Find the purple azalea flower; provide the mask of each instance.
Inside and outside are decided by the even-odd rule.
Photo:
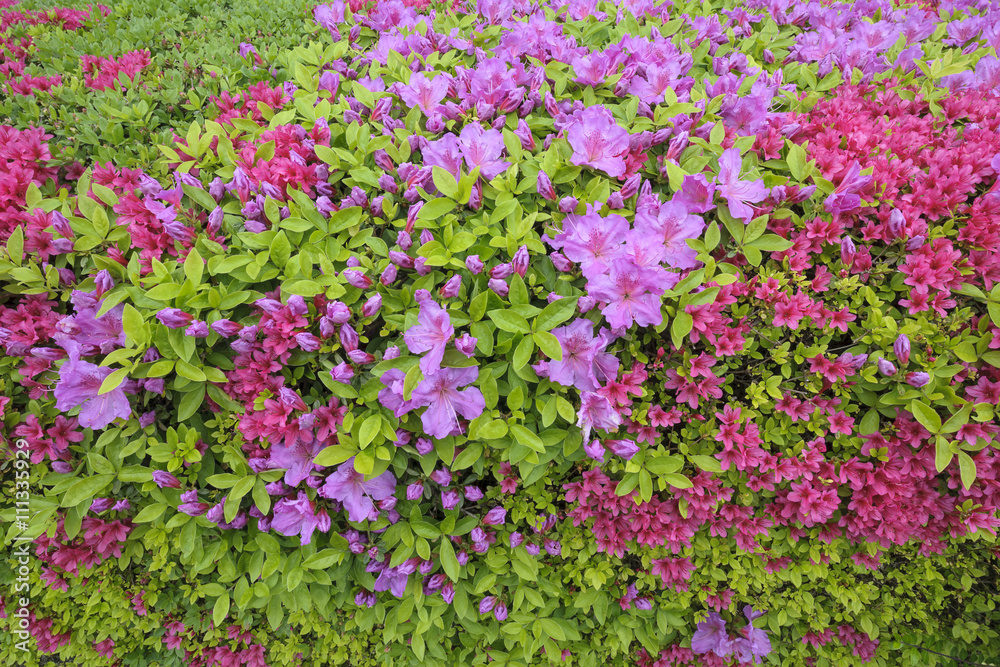
[[[290,487],[295,487],[310,475],[311,471],[318,468],[312,461],[324,447],[323,443],[311,438],[309,442],[304,442],[300,437],[292,447],[281,444],[273,445],[270,450],[270,460],[273,468],[286,468],[284,482]]]
[[[338,468],[335,472],[328,476],[324,485],[319,491],[322,496],[340,501],[348,511],[348,520],[355,522],[367,520],[375,510],[373,501],[381,501],[395,493],[396,480],[388,470],[372,480],[365,481],[364,476],[354,469],[354,456]]]
[[[860,176],[861,167],[859,162],[855,160],[844,175],[832,194],[828,196],[824,202],[825,209],[831,214],[847,214],[857,211],[861,205],[861,197],[856,193],[862,189],[872,180],[872,176]]]
[[[746,202],[756,203],[766,198],[768,191],[762,180],[750,181],[743,181],[739,180],[742,163],[739,149],[731,148],[724,151],[719,161],[720,169],[717,184],[719,194],[726,200],[732,215],[748,224],[753,217],[753,210]]]
[[[732,643],[732,647],[741,662],[752,662],[756,664],[762,664],[762,658],[769,654],[772,648],[769,638],[765,630],[753,627],[753,621],[764,615],[764,611],[754,611],[750,605],[745,605],[743,611],[749,623],[744,629],[748,637],[736,639]]]
[[[594,213],[583,215],[569,214],[563,221],[563,231],[553,239],[552,245],[558,249],[570,260],[579,264],[584,275],[589,278],[607,274],[612,261],[617,257],[629,230],[629,223],[624,217],[614,214],[604,217]]]
[[[178,479],[172,474],[166,471],[160,470],[156,470],[152,472],[152,478],[159,488],[173,488],[178,489],[182,487]]]
[[[408,582],[409,573],[403,574],[399,568],[394,568],[388,567],[383,569],[379,576],[376,580],[374,586],[374,591],[390,591],[395,597],[400,598],[403,596]]]
[[[296,500],[282,499],[275,504],[271,526],[276,532],[286,536],[292,536],[299,535],[301,545],[310,544],[312,534],[317,528],[322,532],[329,531],[331,524],[329,517],[324,510],[316,511],[315,503],[308,498],[303,491],[299,491]]]
[[[609,274],[596,276],[589,282],[588,289],[591,296],[608,304],[601,311],[613,329],[627,329],[634,323],[644,326],[657,326],[662,322],[661,299],[660,294],[677,282],[677,274],[664,272],[662,280],[657,272],[638,266],[632,261],[623,258],[612,261]]]
[[[119,304],[100,317],[97,314],[104,302],[96,298],[95,294],[78,291],[74,291],[71,298],[77,314],[72,318],[79,331],[73,335],[74,341],[83,347],[83,352],[87,352],[92,346],[106,354],[118,347],[123,347],[127,341],[122,322],[124,304]]]
[[[452,77],[446,74],[439,74],[431,78],[422,73],[415,73],[410,76],[409,84],[398,86],[397,92],[404,103],[409,107],[419,107],[425,114],[429,115],[437,111],[441,104],[447,96]]]
[[[59,379],[54,391],[57,409],[65,413],[79,406],[80,410],[78,420],[81,426],[95,430],[103,429],[117,418],[129,419],[131,408],[125,393],[124,384],[102,395],[97,395],[104,380],[114,372],[112,368],[99,366],[80,359],[81,347],[74,339],[67,339],[58,342],[70,355],[59,370]]]
[[[611,112],[604,106],[590,106],[575,115],[566,131],[566,137],[574,152],[570,160],[572,164],[579,166],[587,166],[604,172],[612,177],[622,176],[626,170],[625,158],[628,154],[630,140],[628,132],[617,124]]]
[[[466,368],[445,368],[430,374],[413,390],[412,399],[415,404],[428,407],[421,416],[424,432],[436,438],[445,438],[459,427],[458,414],[470,420],[479,416],[485,408],[485,400],[480,390],[474,386],[459,392],[458,387],[469,385],[477,380],[479,372],[477,367]]]
[[[440,369],[440,364],[448,343],[454,334],[454,328],[451,324],[450,315],[433,300],[429,299],[421,303],[417,326],[412,327],[404,333],[404,341],[410,351],[418,354],[428,352],[420,361],[420,368],[425,375],[429,375]]]
[[[707,619],[696,626],[696,630],[691,641],[691,650],[697,654],[713,652],[720,657],[726,657],[734,651],[726,629],[726,623],[717,612],[710,612]]]
[[[594,374],[594,359],[600,344],[593,334],[593,322],[580,318],[569,325],[553,329],[551,333],[557,338],[562,349],[562,361],[549,360],[548,365],[549,379],[560,384],[591,392],[596,391],[598,387],[597,380]]]
[[[583,429],[583,440],[588,440],[592,429],[596,428],[611,432],[617,430],[621,423],[621,417],[607,398],[600,394],[589,392],[581,392],[582,405],[578,413],[578,419],[577,426]]]
[[[458,144],[470,172],[478,166],[481,174],[487,182],[504,172],[511,166],[510,162],[500,160],[501,154],[504,149],[503,136],[498,130],[493,129],[485,130],[477,122],[465,126],[459,136]]]

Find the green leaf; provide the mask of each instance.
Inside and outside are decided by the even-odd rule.
[[[480,427],[477,432],[478,439],[493,440],[500,439],[506,435],[508,431],[508,426],[506,422],[499,419],[495,419]]]
[[[791,143],[786,160],[786,162],[792,175],[797,181],[802,182],[806,176],[806,168],[808,159],[806,151],[800,144]]]
[[[514,353],[512,360],[513,366],[515,370],[519,370],[528,364],[534,351],[534,345],[533,338],[529,336],[524,336],[518,345]]]
[[[201,369],[181,359],[177,359],[175,369],[178,375],[195,382],[205,382],[208,378]]]
[[[544,453],[545,447],[543,442],[540,437],[521,424],[509,424],[509,430],[516,441],[539,453]]]
[[[689,457],[694,464],[705,471],[716,473],[721,473],[722,471],[720,463],[714,457],[702,455],[695,455]]]
[[[963,451],[958,452],[959,465],[962,483],[967,492],[975,481],[977,474],[976,464],[973,458],[967,453]]]
[[[144,297],[154,300],[164,302],[169,301],[177,297],[181,289],[181,285],[173,283],[166,283],[157,285],[145,292]]]
[[[433,166],[432,171],[433,182],[436,188],[447,197],[453,200],[457,199],[458,189],[458,183],[452,174],[438,166]]]
[[[168,506],[164,503],[156,503],[145,507],[133,518],[133,522],[138,523],[144,523],[153,521],[161,516],[165,511]]]
[[[754,248],[762,251],[775,252],[783,251],[792,247],[794,243],[775,234],[764,234],[752,242],[747,245],[747,248]]]
[[[460,567],[452,544],[449,538],[446,536],[440,540],[440,560],[445,573],[454,583],[459,581]]]
[[[534,331],[539,332],[545,332],[550,331],[569,319],[575,314],[577,306],[578,297],[563,297],[546,306],[538,316],[534,319]]]
[[[360,427],[359,438],[359,446],[363,449],[367,447],[375,438],[381,429],[382,422],[382,418],[379,413],[375,413],[366,418]]]
[[[995,326],[1000,327],[1000,304],[990,301],[987,305],[990,318]]]
[[[661,476],[667,483],[676,488],[683,489],[693,488],[693,483],[688,478],[680,474],[674,473],[669,473]]]
[[[302,568],[309,569],[325,570],[333,565],[340,562],[343,558],[343,553],[333,549],[324,549],[305,559],[302,564]]]
[[[146,334],[144,326],[144,319],[140,313],[130,304],[125,304],[122,319],[123,329],[128,339],[138,344],[146,342]]]
[[[325,467],[330,467],[339,465],[345,462],[357,454],[357,450],[353,447],[348,447],[341,444],[337,444],[325,448],[318,453],[314,460],[314,464]]]
[[[230,601],[229,594],[227,593],[217,599],[213,608],[213,621],[216,627],[221,627],[222,623],[226,618],[230,609]]]
[[[518,333],[525,334],[530,332],[530,327],[526,319],[518,313],[507,310],[493,310],[488,313],[489,317],[499,329],[512,333]]]
[[[7,241],[7,249],[8,255],[13,262],[18,266],[22,264],[24,256],[23,248],[24,244],[23,226],[15,227]]]
[[[684,462],[680,457],[667,455],[665,456],[658,456],[647,460],[645,466],[650,472],[656,475],[664,475],[676,472],[683,468]]]
[[[425,203],[420,209],[417,215],[417,219],[422,220],[435,220],[443,216],[453,210],[456,204],[454,200],[447,198],[436,198]]]
[[[917,400],[912,400],[910,407],[910,411],[920,424],[924,426],[931,434],[937,434],[941,432],[942,423],[940,417],[936,411],[925,403]]]
[[[675,347],[679,349],[683,347],[684,337],[693,329],[693,317],[685,311],[677,313],[671,326],[671,337]]]
[[[950,464],[954,456],[954,454],[951,448],[951,443],[945,438],[938,436],[936,440],[935,449],[935,464],[937,472],[943,472]]]
[[[556,336],[546,331],[543,331],[532,334],[532,338],[539,349],[551,359],[557,361],[561,361],[563,357],[562,351],[562,347]]]
[[[60,504],[63,507],[74,507],[80,504],[84,501],[93,497],[113,480],[115,476],[114,474],[99,474],[79,480],[69,487],[64,496]]]
[[[202,279],[204,264],[202,257],[195,246],[189,252],[184,263],[184,271],[185,275],[191,282],[194,286],[200,285]]]
[[[116,370],[106,377],[102,383],[99,389],[98,395],[104,395],[118,388],[123,382],[128,375],[129,369],[127,368],[121,368]]]
[[[284,267],[288,261],[291,255],[291,244],[283,230],[278,232],[272,240],[269,251],[271,260],[279,267]]]

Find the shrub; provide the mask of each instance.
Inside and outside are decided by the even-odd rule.
[[[580,3],[534,10],[522,3],[483,2],[468,10],[416,9],[394,0],[370,7],[320,6],[303,44],[258,61],[250,49],[236,84],[207,89],[161,146],[125,147],[126,160],[67,170],[41,130],[3,127],[2,302],[0,324],[6,489],[30,491],[33,516],[25,527],[9,511],[7,539],[31,538],[29,633],[38,650],[91,664],[582,664],[934,664],[941,655],[980,663],[997,653],[997,404],[1000,400],[1000,289],[996,285],[1000,156],[995,10],[964,2],[899,8],[876,2],[849,5]],[[12,632],[0,655],[35,664]],[[152,50],[137,82],[160,77],[162,56]],[[102,94],[124,96],[136,87],[127,76]],[[5,560],[0,577],[13,591],[20,573]],[[14,622],[21,603],[6,593],[0,606]],[[61,88],[85,89],[74,71]]]

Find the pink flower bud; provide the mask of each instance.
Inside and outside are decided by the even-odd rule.
[[[350,318],[351,312],[348,306],[338,301],[332,301],[326,305],[327,318],[335,324],[345,324]]]
[[[908,338],[905,334],[901,334],[894,343],[893,350],[901,366],[905,366],[909,363],[911,348],[910,343]]]
[[[559,201],[558,208],[561,213],[572,213],[577,208],[579,201],[574,197],[570,196],[566,196]]]
[[[505,298],[509,292],[509,287],[504,280],[496,279],[491,279],[488,284],[489,288],[502,298]]]
[[[418,481],[409,485],[407,488],[406,495],[407,500],[414,500],[418,499],[422,496],[424,488],[422,482]]]
[[[396,243],[404,252],[408,250],[412,245],[412,240],[410,234],[404,230],[398,233]]]
[[[373,285],[373,281],[368,277],[359,271],[352,269],[347,269],[342,272],[343,276],[351,286],[360,289],[367,289]]]
[[[897,209],[893,209],[890,213],[887,227],[892,239],[898,239],[903,238],[905,231],[905,219],[901,211]]]
[[[295,337],[296,342],[303,351],[311,352],[320,349],[320,339],[311,333],[305,332],[299,332]]]
[[[552,201],[556,200],[557,196],[553,185],[549,177],[544,171],[540,170],[537,177],[537,193],[545,199]]]
[[[422,200],[411,205],[408,210],[405,230],[407,233],[412,232],[420,210],[424,204]]]
[[[568,272],[573,270],[574,264],[562,254],[558,252],[554,252],[549,255],[556,269],[562,272]]]
[[[513,266],[509,263],[503,263],[493,267],[489,274],[491,278],[503,280],[507,278],[514,273]]]
[[[897,371],[897,367],[885,358],[879,358],[877,362],[877,368],[882,375],[886,377],[892,377]]]
[[[854,258],[856,254],[856,247],[853,241],[850,237],[845,237],[841,240],[840,247],[840,252],[841,260],[847,269],[853,265]]]
[[[916,388],[921,388],[927,385],[930,380],[929,374],[925,372],[912,372],[907,374],[906,378],[906,382],[910,385]]]
[[[366,318],[375,316],[380,310],[382,303],[382,298],[380,294],[375,294],[366,301],[362,308],[362,315]]]
[[[479,210],[482,204],[482,184],[478,181],[473,185],[469,200],[469,207],[475,211]]]
[[[439,295],[446,298],[451,298],[456,297],[459,295],[461,287],[462,279],[461,275],[455,274],[440,288]]]
[[[530,259],[529,253],[526,245],[522,245],[515,253],[511,263],[512,270],[523,278],[526,273]]]
[[[330,374],[334,381],[346,384],[349,384],[354,375],[354,370],[348,363],[341,363],[331,369]]]
[[[642,178],[640,174],[635,174],[627,179],[620,191],[620,196],[625,199],[627,199],[637,194],[638,194],[642,182]]]
[[[369,364],[374,362],[375,358],[372,354],[359,349],[348,351],[348,356],[351,361],[359,365]]]
[[[193,321],[194,316],[175,308],[167,308],[157,312],[156,315],[160,322],[169,328],[176,329],[188,326]]]
[[[499,507],[495,507],[489,511],[482,521],[483,524],[492,526],[504,524],[506,515],[506,509]]]
[[[474,356],[475,352],[475,347],[477,343],[477,338],[473,337],[470,334],[466,333],[455,341],[455,345],[459,352],[470,358]]]
[[[478,275],[483,270],[484,266],[478,255],[471,255],[466,258],[465,263],[467,269],[474,275]]]
[[[397,269],[395,264],[388,264],[380,276],[379,282],[384,286],[389,286],[394,282],[397,276]]]
[[[427,229],[423,229],[420,235],[420,239],[421,245],[423,245],[434,241],[434,237],[431,231]]]
[[[348,326],[345,323],[340,330],[340,341],[344,349],[349,352],[358,348],[359,338],[357,333],[353,328]]]

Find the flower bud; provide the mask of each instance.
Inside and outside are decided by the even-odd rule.
[[[348,363],[341,363],[330,370],[330,374],[334,381],[345,384],[349,384],[354,375],[354,370]]]
[[[470,208],[475,211],[479,210],[482,204],[482,187],[481,182],[478,181],[473,185],[468,204]]]
[[[479,487],[473,486],[466,486],[464,490],[466,499],[472,501],[477,501],[481,500],[485,496]]]
[[[630,440],[608,440],[607,444],[613,453],[627,460],[631,459],[635,454],[639,452],[639,448],[636,443]]]
[[[484,265],[478,255],[471,255],[466,258],[465,263],[466,267],[473,275],[477,275],[482,272]]]
[[[455,274],[440,288],[439,293],[440,297],[451,298],[459,296],[462,280],[461,275]]]
[[[373,280],[359,271],[351,269],[347,269],[342,272],[343,276],[351,286],[360,289],[369,289],[373,284]]]
[[[423,483],[419,481],[409,485],[407,488],[406,495],[407,500],[416,500],[422,497],[423,491]]]
[[[473,337],[470,334],[466,333],[455,340],[456,349],[464,355],[469,358],[473,357],[475,353],[475,349],[477,342],[477,338]]]
[[[841,260],[847,269],[852,266],[856,252],[856,246],[851,238],[846,236],[841,240],[840,247],[840,252]]]
[[[494,609],[494,616],[497,621],[500,622],[504,621],[508,616],[508,610],[506,606],[503,602],[499,602]]]
[[[879,358],[877,362],[877,367],[880,373],[881,374],[886,377],[892,377],[897,371],[897,367],[885,358]]]
[[[157,312],[156,315],[160,322],[169,328],[176,329],[188,326],[193,321],[194,316],[175,308],[167,308]]]
[[[357,333],[353,328],[346,325],[346,324],[341,327],[339,336],[341,344],[345,350],[349,352],[358,349],[359,338]]]
[[[388,264],[380,276],[379,281],[383,286],[389,286],[394,282],[397,276],[397,267],[393,264]]]
[[[515,253],[511,263],[512,270],[523,278],[526,273],[530,259],[529,253],[526,245],[522,245]]]
[[[332,301],[326,305],[326,316],[333,324],[345,324],[350,318],[351,312],[348,306],[338,301]]]
[[[909,363],[911,349],[909,339],[905,334],[901,334],[894,343],[893,348],[895,354],[901,366],[905,366]]]
[[[892,239],[902,239],[905,233],[905,219],[901,211],[897,209],[893,209],[890,213],[887,227]]]
[[[442,490],[441,495],[442,505],[445,510],[452,510],[456,508],[460,501],[459,493],[453,490]]]
[[[537,178],[537,193],[545,199],[552,201],[556,200],[557,196],[552,183],[546,172],[539,170]]]
[[[177,478],[169,472],[160,470],[155,470],[152,474],[152,478],[159,488],[172,488],[177,489],[181,488],[181,484]]]
[[[502,280],[507,278],[515,272],[511,263],[503,263],[493,267],[489,272],[490,278]]]
[[[531,151],[535,149],[536,143],[532,133],[529,127],[525,121],[521,119],[513,133],[519,139],[524,150]]]
[[[495,507],[489,511],[482,521],[482,524],[492,526],[501,525],[505,523],[506,513],[506,509],[499,507]]]
[[[502,298],[505,298],[509,292],[509,287],[505,281],[497,279],[491,279],[488,284],[489,288]]]
[[[554,252],[549,255],[556,269],[562,272],[568,272],[573,270],[574,264],[560,252]]]
[[[558,208],[562,213],[571,213],[578,207],[578,200],[574,197],[570,196],[566,196],[559,201]]]
[[[927,385],[930,380],[929,374],[925,372],[912,372],[907,374],[906,379],[906,383],[916,388],[921,388]]]
[[[97,289],[97,296],[99,297],[114,287],[115,283],[110,273],[105,268],[97,273],[95,278],[95,282]]]
[[[356,364],[361,365],[373,363],[376,359],[372,354],[359,349],[358,349],[348,351],[348,355],[349,359]]]
[[[620,191],[620,195],[623,199],[627,199],[637,194],[638,194],[642,182],[642,178],[640,174],[635,174],[626,180]]]
[[[380,294],[375,294],[366,301],[362,308],[362,313],[363,317],[367,318],[375,316],[380,310],[382,303],[382,298]]]

